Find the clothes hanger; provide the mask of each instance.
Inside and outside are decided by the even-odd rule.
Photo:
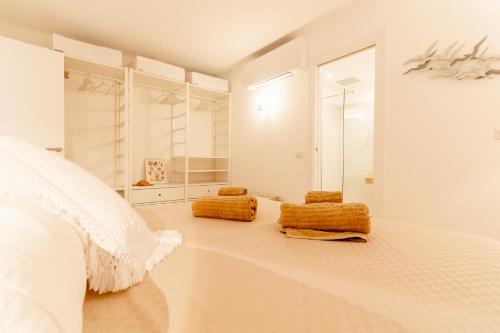
[[[98,89],[104,86],[106,86],[105,79],[103,78],[105,77],[101,78],[101,82],[89,90],[89,92],[96,92],[97,90]]]
[[[112,94],[113,88],[115,88],[117,84],[118,83],[114,82],[110,84],[109,87],[105,93],[105,96],[107,96],[111,94]]]
[[[197,106],[196,105],[195,111],[211,111],[214,102],[211,101],[201,100],[200,101]]]
[[[165,93],[163,97],[160,97],[160,99],[158,101],[159,104],[163,104],[174,105],[181,103],[185,101],[185,99],[179,98],[177,97],[176,93],[172,91],[169,91]]]
[[[92,83],[91,81],[88,73],[86,73],[84,78],[82,82],[78,88],[78,90],[85,91],[88,86],[88,85]]]

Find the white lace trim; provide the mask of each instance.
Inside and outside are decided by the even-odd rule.
[[[42,208],[60,217],[76,229],[82,240],[86,257],[89,288],[100,293],[123,290],[141,281],[146,271],[151,269],[183,241],[181,235],[175,231],[163,231],[152,234],[141,217],[120,197],[110,188],[95,177],[76,165],[42,149],[9,137],[0,137],[0,195],[20,200],[32,200]]]

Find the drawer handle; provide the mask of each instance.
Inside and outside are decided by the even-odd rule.
[[[63,150],[63,148],[61,147],[49,147],[45,148],[46,150],[56,152],[62,152]]]
[[[160,194],[159,192],[158,196],[162,196],[161,192]]]

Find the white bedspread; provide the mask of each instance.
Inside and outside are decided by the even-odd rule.
[[[86,277],[84,253],[79,236],[72,228],[57,217],[47,213],[28,202],[15,203],[0,197],[0,332],[60,333],[71,332],[77,333],[82,331],[82,305],[84,300],[86,285]]]
[[[500,328],[500,245],[498,241],[461,233],[444,231],[407,224],[390,223],[378,220],[373,221],[369,243],[336,242],[318,241],[285,238],[277,229],[278,203],[260,199],[257,221],[248,223],[192,218],[189,206],[183,204],[143,207],[138,210],[153,228],[172,228],[180,230],[185,235],[185,244],[150,274],[158,289],[163,293],[168,304],[169,332],[365,332],[498,332]]]

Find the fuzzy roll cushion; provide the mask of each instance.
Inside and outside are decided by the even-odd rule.
[[[280,207],[281,213],[279,223],[286,228],[292,228],[309,229],[327,231],[342,231],[366,233],[370,233],[370,217],[368,207],[364,204],[348,203],[350,204],[330,203],[324,203],[304,204],[300,205],[283,203]]]
[[[93,175],[77,165],[53,153],[12,137],[0,137],[0,195],[17,200],[31,200],[43,209],[58,216],[81,234],[84,244],[89,288],[100,293],[123,290],[141,281],[146,271],[150,270],[177,246],[182,242],[182,236],[176,231],[160,231],[153,234],[139,215],[129,204],[112,189]]]
[[[342,203],[343,201],[343,196],[342,192],[338,191],[333,192],[329,191],[311,191],[306,194],[305,199],[305,204],[320,203],[325,202],[338,203]]]
[[[192,207],[193,216],[197,217],[201,217],[249,222],[255,220],[257,212],[257,199],[252,196],[220,196],[216,197],[202,197],[193,202]]]

